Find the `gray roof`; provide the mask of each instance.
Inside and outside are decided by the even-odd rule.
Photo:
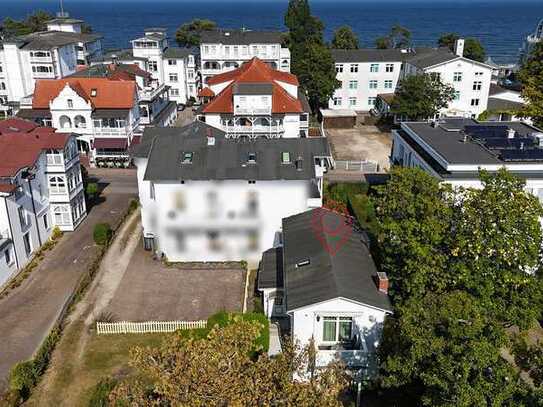
[[[20,44],[21,49],[30,50],[47,50],[71,44],[82,43],[87,43],[96,41],[102,38],[103,36],[99,34],[88,34],[67,32],[55,31],[46,31],[42,32],[38,32],[30,34],[26,36],[18,37],[12,40]]]
[[[359,63],[370,62],[401,62],[406,58],[406,54],[399,49],[356,49],[350,50],[336,49],[332,49],[331,52],[335,62]]]
[[[236,30],[220,29],[222,30],[204,31],[201,35],[201,43],[211,43],[230,44],[235,45],[239,44],[243,45],[256,44],[278,44],[282,43],[283,33],[276,31],[263,31],[241,30]]]
[[[281,247],[268,249],[264,252],[259,266],[258,275],[258,289],[273,288],[283,288],[284,283],[283,278],[283,251]]]
[[[273,84],[269,83],[235,83],[233,87],[233,94],[246,95],[271,95],[273,92]]]
[[[147,61],[147,58],[141,57],[134,57],[132,49],[112,49],[108,50],[101,55],[97,55],[90,58],[92,62],[99,62],[110,61],[114,56],[119,61],[126,61],[130,62],[136,60]]]
[[[242,141],[231,139],[226,139],[223,132],[200,121],[196,121],[182,128],[146,128],[141,143],[132,151],[133,157],[149,157],[144,179],[156,181],[201,180],[225,180],[229,179],[244,180],[309,180],[315,178],[314,157],[330,157],[330,148],[326,138],[284,138],[271,140],[260,138],[253,141]],[[193,153],[193,159],[191,164],[181,164],[181,158],[184,153]],[[283,164],[280,157],[283,152],[290,152],[291,163]],[[256,153],[256,164],[247,163],[249,153]],[[215,145],[208,146],[207,135],[215,137]],[[301,166],[296,167],[295,160],[302,159]]]
[[[79,19],[69,18],[55,18],[50,20],[49,21],[48,19],[47,24],[51,23],[54,24],[60,24],[58,23],[67,24],[80,24],[84,23],[84,21]]]
[[[418,68],[423,69],[427,68],[447,62],[462,58],[446,49],[440,48],[441,49],[436,49],[431,52],[424,52],[409,56],[407,60],[408,63]]]
[[[1,238],[0,236],[0,250],[4,249],[5,248],[11,244],[13,244],[12,240],[8,238]]]
[[[489,97],[488,101],[487,110],[492,111],[518,111],[524,107],[523,103],[508,100],[494,97]]]
[[[166,58],[175,59],[182,59],[187,57],[192,54],[194,55],[195,53],[194,49],[190,48],[170,47],[169,47],[164,51],[164,55]]]
[[[377,271],[364,237],[351,220],[334,212],[319,208],[283,219],[283,245],[285,284],[287,312],[293,310],[340,297],[381,309],[391,311],[392,307],[387,295],[379,291],[373,279]],[[327,233],[323,230],[334,230],[338,228],[342,231],[339,235]],[[297,266],[299,263],[308,260],[310,264]]]

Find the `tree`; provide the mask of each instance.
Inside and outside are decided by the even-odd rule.
[[[198,46],[200,45],[201,37],[202,32],[207,31],[212,31],[217,29],[217,26],[215,22],[207,19],[195,19],[191,21],[180,26],[176,32],[176,40],[179,45],[185,47]]]
[[[312,110],[316,111],[320,106],[325,105],[332,96],[334,91],[340,84],[336,77],[334,61],[329,48],[325,45],[323,37],[323,22],[311,15],[308,0],[290,0],[285,19],[285,24],[290,31],[285,41],[291,51],[292,71],[298,78],[302,86],[307,92]]]
[[[430,406],[511,406],[519,405],[518,399],[522,386],[515,371],[500,355],[500,349],[508,343],[504,329],[491,318],[487,316],[485,311],[474,297],[463,291],[453,291],[446,294],[429,293],[422,298],[411,300],[397,309],[395,317],[386,320],[382,344],[379,350],[382,370],[382,386],[387,387],[405,386],[415,388],[415,393],[420,396],[420,404]]]
[[[377,38],[376,41],[376,47],[379,49],[409,48],[411,45],[411,32],[406,28],[397,24],[392,27],[390,32],[386,36]]]
[[[444,83],[438,78],[433,77],[431,74],[418,74],[409,76],[402,80],[391,107],[392,113],[405,116],[412,120],[421,120],[434,117],[454,99],[455,91],[453,87]]]
[[[463,56],[470,59],[481,62],[484,62],[486,58],[486,52],[484,48],[478,39],[472,38],[467,38],[465,39]],[[438,47],[444,47],[449,48],[451,52],[455,52],[455,47],[456,41],[461,38],[458,34],[454,33],[446,33],[441,36],[438,40]]]
[[[45,31],[47,28],[47,21],[53,19],[52,15],[44,11],[38,10],[34,14],[30,15],[24,20],[14,20],[8,17],[4,19],[1,29],[2,36],[5,38],[16,36],[28,35],[29,34],[40,31]]]
[[[521,96],[528,102],[521,111],[521,116],[531,118],[536,126],[543,128],[543,42],[538,42],[533,48],[526,61],[523,65],[519,74],[519,78],[522,84]]]
[[[332,48],[341,49],[359,49],[359,41],[356,35],[352,30],[351,27],[345,25],[340,27],[334,32],[334,36],[331,43]]]
[[[347,384],[340,367],[336,364],[319,371],[312,371],[311,354],[309,350],[300,351],[288,343],[282,353],[271,359],[264,353],[251,357],[262,325],[254,321],[244,321],[239,318],[224,327],[214,327],[205,338],[197,333],[190,334],[183,332],[171,337],[159,348],[137,348],[132,351],[132,366],[151,381],[150,385],[140,381],[126,381],[117,386],[110,395],[110,402],[114,405],[177,405],[204,406],[246,406],[273,405],[296,406],[341,406],[338,396]],[[306,381],[291,380],[296,374],[307,377]],[[308,375],[308,369],[314,373]]]

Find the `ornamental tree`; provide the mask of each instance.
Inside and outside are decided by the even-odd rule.
[[[530,54],[520,70],[519,77],[522,84],[521,96],[528,102],[521,112],[521,116],[531,118],[536,126],[543,128],[543,42],[538,42],[533,48]]]
[[[181,46],[187,47],[198,46],[200,45],[201,37],[202,32],[207,31],[212,31],[217,29],[217,26],[215,22],[207,19],[195,19],[191,21],[180,26],[176,32],[176,39],[177,43]]]
[[[47,28],[47,21],[53,19],[52,15],[44,11],[39,10],[28,16],[23,20],[16,20],[6,17],[3,22],[0,30],[3,37],[27,35],[39,31],[45,31]]]
[[[397,24],[393,26],[388,34],[382,37],[376,38],[376,47],[379,49],[407,48],[411,46],[411,31],[406,28]]]
[[[359,49],[359,41],[356,35],[349,26],[345,25],[335,30],[333,38],[331,44],[332,48],[349,50],[350,49]]]
[[[395,114],[405,116],[411,120],[416,121],[434,117],[454,99],[455,91],[452,86],[444,83],[438,78],[433,77],[429,74],[418,74],[408,76],[401,81],[397,92],[391,107],[391,111]]]
[[[110,404],[115,405],[179,405],[202,406],[262,406],[267,405],[340,407],[339,395],[347,384],[341,368],[336,363],[320,371],[312,371],[311,354],[310,349],[300,350],[288,343],[280,354],[271,359],[265,353],[254,356],[255,340],[259,337],[262,325],[254,321],[245,321],[240,318],[225,327],[214,327],[205,338],[200,334],[183,332],[171,337],[159,348],[136,348],[132,353],[132,364],[141,377],[149,378],[149,383],[138,380],[121,382],[110,395]],[[292,379],[295,374],[306,376],[308,380],[301,382]]]

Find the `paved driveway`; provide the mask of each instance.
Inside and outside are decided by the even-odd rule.
[[[136,321],[169,320],[197,320],[206,319],[211,315],[221,310],[234,311],[241,311],[245,280],[244,271],[235,265],[228,265],[214,268],[201,265],[196,268],[179,268],[174,266],[168,267],[157,261],[152,260],[151,255],[143,250],[140,243],[135,251],[127,269],[106,311],[112,314],[116,320]]]
[[[9,370],[14,363],[30,358],[47,334],[92,258],[97,250],[93,243],[92,232],[94,224],[100,222],[108,222],[115,225],[121,214],[127,207],[129,201],[137,194],[137,184],[134,170],[105,169],[97,171],[91,170],[89,175],[98,177],[98,182],[105,187],[102,194],[103,200],[91,209],[87,217],[75,232],[67,233],[59,243],[21,285],[7,296],[0,300],[0,391],[5,383]]]

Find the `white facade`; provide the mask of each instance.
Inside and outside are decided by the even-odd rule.
[[[245,180],[203,181],[186,181],[182,183],[145,181],[144,176],[147,166],[147,159],[136,157],[139,196],[142,207],[142,224],[146,237],[154,237],[155,249],[163,253],[169,261],[235,261],[246,260],[256,263],[264,249],[276,245],[283,218],[322,205],[322,199],[311,194],[312,186],[322,188],[323,169],[319,167],[317,180],[278,180],[249,182]]]

